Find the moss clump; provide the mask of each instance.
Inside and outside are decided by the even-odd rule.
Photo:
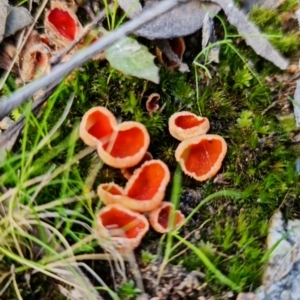
[[[296,0],[285,1],[285,3],[278,10],[262,8],[258,7],[254,7],[250,13],[250,20],[254,22],[263,32],[266,36],[278,50],[282,53],[287,55],[294,53],[297,51],[300,39],[300,35],[298,30],[296,28],[294,19],[291,15],[297,8],[298,4]]]

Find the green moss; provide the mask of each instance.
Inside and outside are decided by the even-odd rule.
[[[281,7],[279,11],[278,10],[262,8],[258,7],[254,7],[250,13],[250,20],[254,22],[262,31],[271,42],[280,52],[284,54],[289,54],[294,53],[297,51],[300,40],[300,36],[298,30],[293,30],[291,31],[289,26],[284,26],[287,28],[281,28],[280,25],[285,25],[286,21],[287,22],[285,14],[290,12],[296,8],[298,2],[294,1],[286,1]]]

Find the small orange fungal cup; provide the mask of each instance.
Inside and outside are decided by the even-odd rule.
[[[42,40],[37,32],[33,31],[30,35],[27,41],[20,54],[19,61],[20,75],[23,81],[28,82],[49,72],[50,70],[50,60],[52,55],[51,50]]]
[[[174,219],[174,228],[180,226],[185,219],[184,215],[182,214],[180,210],[174,210],[174,205],[170,202],[166,202],[164,201],[159,207],[149,213],[149,217],[148,215],[150,225],[151,225],[154,230],[160,233],[166,233],[170,230],[169,225],[171,215],[172,211],[175,214]]]
[[[123,188],[116,184],[112,182],[110,183],[100,184],[97,189],[97,193],[99,197],[105,205],[113,204],[118,202],[122,201],[122,200],[124,196],[124,192]]]
[[[118,124],[116,119],[110,111],[104,107],[94,107],[87,111],[82,118],[79,128],[79,135],[87,146],[97,147],[97,151],[100,158],[108,165],[117,168],[129,168],[135,166],[142,160],[146,153],[150,143],[150,136],[145,126],[139,122],[129,121]]]
[[[160,160],[151,160],[145,162],[139,169],[135,170],[133,174],[128,181],[126,185],[124,190],[125,196],[124,200],[122,200],[122,204],[132,210],[140,212],[148,212],[153,210],[158,207],[161,203],[165,195],[165,191],[168,184],[170,180],[170,173],[168,168],[166,164]]]
[[[122,252],[126,252],[126,250],[132,250],[140,245],[142,239],[149,230],[149,225],[148,221],[145,216],[138,213],[132,211],[121,205],[117,204],[112,204],[100,209],[97,215],[95,230],[96,235],[101,238],[108,240],[112,242],[114,246]]]
[[[216,175],[222,165],[222,162],[227,152],[227,145],[225,141],[221,136],[217,135],[201,135],[203,136],[198,136],[182,141],[178,146],[175,152],[175,156],[176,160],[180,164],[182,169],[185,174],[199,181],[204,181],[209,179]]]
[[[173,114],[169,119],[168,125],[170,134],[175,138],[181,141],[197,136],[202,135],[207,133],[210,127],[209,120],[205,117],[201,117],[187,111],[178,112]]]
[[[67,5],[66,2],[56,1],[51,1],[50,4],[51,8],[46,12],[45,16],[44,25],[46,33],[56,46],[58,50],[59,49],[69,44],[75,40],[80,34],[82,30],[82,26],[79,21],[76,15]]]
[[[89,146],[95,146],[99,143],[107,143],[112,135],[114,130],[117,126],[117,121],[113,114],[106,108],[100,106],[98,107],[94,107],[87,111],[82,118],[79,128],[79,135],[83,142]]]
[[[146,128],[143,124],[137,122],[131,121],[127,121],[129,122],[124,122],[118,125],[109,139],[106,143],[98,143],[97,148],[98,154],[103,161],[108,165],[117,168],[127,168],[132,167],[139,163],[143,158],[149,146],[150,142],[150,137],[148,132]]]

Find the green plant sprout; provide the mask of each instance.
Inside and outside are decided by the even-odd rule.
[[[7,172],[1,172],[0,185],[14,184],[9,190],[0,193],[0,202],[4,210],[0,223],[0,254],[4,262],[8,260],[14,262],[14,268],[10,271],[3,272],[0,267],[0,282],[2,287],[0,295],[4,294],[12,282],[17,299],[22,299],[20,288],[15,283],[15,276],[28,271],[32,273],[42,273],[68,285],[82,288],[91,300],[93,297],[90,288],[82,277],[82,273],[78,273],[79,267],[84,268],[100,285],[99,289],[107,291],[113,299],[119,299],[115,292],[109,289],[98,275],[82,261],[87,260],[107,260],[109,255],[90,253],[98,244],[93,233],[94,210],[91,206],[94,193],[90,191],[80,195],[80,190],[84,190],[84,182],[81,177],[74,177],[74,166],[94,150],[88,148],[76,154],[75,147],[78,138],[77,133],[77,126],[71,132],[68,140],[68,147],[63,147],[52,146],[57,138],[56,134],[69,113],[75,96],[71,95],[63,113],[50,131],[48,131],[49,119],[52,115],[51,111],[66,87],[63,83],[49,100],[42,118],[38,120],[31,113],[27,114],[22,142],[21,153],[15,156],[8,157],[1,166],[2,170],[11,170]],[[48,164],[47,154],[42,154],[45,149],[56,149],[54,157],[66,153],[66,163],[57,167],[52,163]],[[55,193],[54,198],[48,194],[44,204],[40,202],[44,190],[56,188],[61,192]],[[59,268],[63,268],[72,275],[76,283],[60,275]],[[39,249],[41,256],[33,260],[32,244]],[[34,137],[28,128],[33,127],[37,128]],[[26,258],[28,249],[31,253],[31,259]],[[74,229],[74,225],[82,229],[77,233]],[[48,222],[49,218],[57,220],[52,223]],[[75,243],[70,246],[70,236]],[[69,209],[69,205],[74,205],[75,209]],[[44,161],[44,166],[39,165],[40,161]],[[81,210],[86,210],[87,214],[82,214]],[[29,104],[24,110],[30,109]],[[73,184],[75,188],[71,188]]]
[[[163,260],[161,264],[160,271],[158,277],[158,282],[162,275],[164,269],[166,265],[170,260],[172,252],[174,249],[173,247],[172,249],[173,237],[177,238],[180,242],[184,244],[195,253],[204,264],[219,280],[221,282],[227,285],[231,288],[236,291],[240,291],[242,289],[234,283],[220,272],[210,261],[201,250],[196,247],[189,242],[184,238],[180,237],[178,232],[182,227],[186,225],[196,212],[198,212],[201,207],[213,200],[217,198],[226,196],[232,197],[238,199],[242,194],[234,191],[228,191],[223,191],[217,192],[209,196],[205,199],[187,216],[185,220],[178,228],[174,229],[175,215],[175,211],[171,212],[169,220],[169,226],[170,230],[167,234],[166,246],[164,255]],[[180,193],[181,193],[181,172],[179,168],[175,172],[173,179],[173,184],[171,200],[175,208],[178,206]]]
[[[141,293],[140,289],[136,288],[134,283],[133,280],[129,280],[129,281],[122,284],[118,291],[119,297],[120,295],[121,299],[128,300],[136,299],[137,296]]]
[[[209,51],[215,47],[218,47],[222,45],[226,45],[230,49],[240,58],[244,65],[244,66],[250,73],[246,82],[243,84],[249,86],[249,81],[252,77],[256,79],[259,84],[262,85],[262,83],[258,76],[249,64],[247,60],[244,56],[233,44],[233,38],[243,37],[243,35],[235,34],[229,34],[224,21],[220,16],[216,15],[222,26],[224,34],[224,38],[223,40],[208,44],[205,48],[200,51],[193,61],[196,87],[197,99],[197,103],[199,100],[199,86],[198,82],[199,82],[198,72],[196,67],[199,67],[205,70],[207,75],[211,80],[211,75],[207,66],[212,62],[208,60]],[[278,35],[274,35],[262,34],[264,36],[270,38],[280,38],[283,36]],[[199,113],[202,114],[199,104],[198,105]],[[204,62],[200,64],[201,58],[204,58]],[[240,81],[242,76],[238,76]]]
[[[153,254],[148,251],[144,250],[142,250],[141,255],[141,259],[144,264],[148,264],[151,263],[157,259],[157,255]]]

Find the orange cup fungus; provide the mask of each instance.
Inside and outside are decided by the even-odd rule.
[[[116,203],[121,202],[125,194],[123,188],[116,184],[112,182],[110,183],[100,184],[97,189],[97,192],[99,197],[105,205],[113,204]]]
[[[102,201],[106,204],[111,204],[116,203],[124,206],[134,211],[141,212],[148,212],[157,208],[161,203],[164,197],[166,188],[170,178],[170,173],[168,168],[161,160],[151,160],[143,163],[141,167],[135,170],[133,174],[128,181],[124,189],[113,183],[99,185],[97,192]]]
[[[94,107],[87,111],[84,115],[80,124],[79,131],[79,135],[86,145],[91,146],[96,146],[99,142],[104,143],[108,142],[117,124],[116,118],[114,116],[109,110],[104,107]]]
[[[128,180],[132,175],[136,169],[137,169],[146,161],[152,160],[153,158],[152,154],[148,152],[146,152],[144,156],[140,162],[136,165],[132,167],[128,168],[122,168],[121,171],[122,175]]]
[[[142,215],[138,213],[132,211],[118,204],[114,204],[105,207],[100,210],[97,216],[96,225],[96,233],[100,237],[105,239],[109,239],[115,246],[121,250],[131,249],[132,250],[139,246],[142,239],[149,229],[149,224],[147,219]]]
[[[82,29],[82,27],[76,15],[72,10],[68,8],[66,2],[55,1],[51,1],[51,8],[46,12],[44,24],[46,31],[49,36],[54,42],[54,44],[60,48],[67,45],[76,39],[80,33]]]
[[[178,210],[174,211],[174,206],[172,203],[168,202],[162,202],[161,206],[154,210],[149,213],[149,220],[150,224],[154,230],[160,233],[165,233],[169,231],[170,230],[169,226],[169,222],[171,215],[172,212],[175,213],[174,220],[174,228],[175,228],[181,225],[185,218],[183,214]]]
[[[161,203],[164,197],[166,188],[170,180],[170,173],[168,168],[166,164],[160,160],[151,160],[145,162],[140,168],[135,171],[128,181],[124,189],[126,197],[122,203],[125,206],[135,211],[142,212],[148,212],[153,210],[158,207]]]
[[[210,127],[209,120],[205,117],[201,117],[187,111],[178,112],[173,114],[169,119],[169,131],[172,136],[177,139],[181,141],[197,136],[202,135],[207,133]]]
[[[148,132],[146,128],[143,124],[137,122],[131,121],[127,121],[129,122],[124,122],[118,125],[111,136],[108,142],[104,143],[98,143],[97,148],[98,154],[103,161],[108,165],[117,168],[126,168],[134,166],[141,161],[145,154],[149,146],[150,142],[150,138]]]
[[[89,146],[97,146],[97,152],[103,162],[110,166],[117,168],[126,168],[131,167],[139,163],[143,158],[150,144],[150,138],[146,127],[141,123],[130,121],[117,124],[116,118],[114,116],[109,110],[103,107],[94,107],[87,112],[83,117],[79,129],[79,134],[82,140]]]
[[[182,141],[178,146],[175,152],[175,159],[179,162],[184,173],[199,181],[204,181],[211,178],[216,175],[221,167],[222,163],[227,151],[227,145],[225,141],[221,136],[217,135],[202,135]]]

